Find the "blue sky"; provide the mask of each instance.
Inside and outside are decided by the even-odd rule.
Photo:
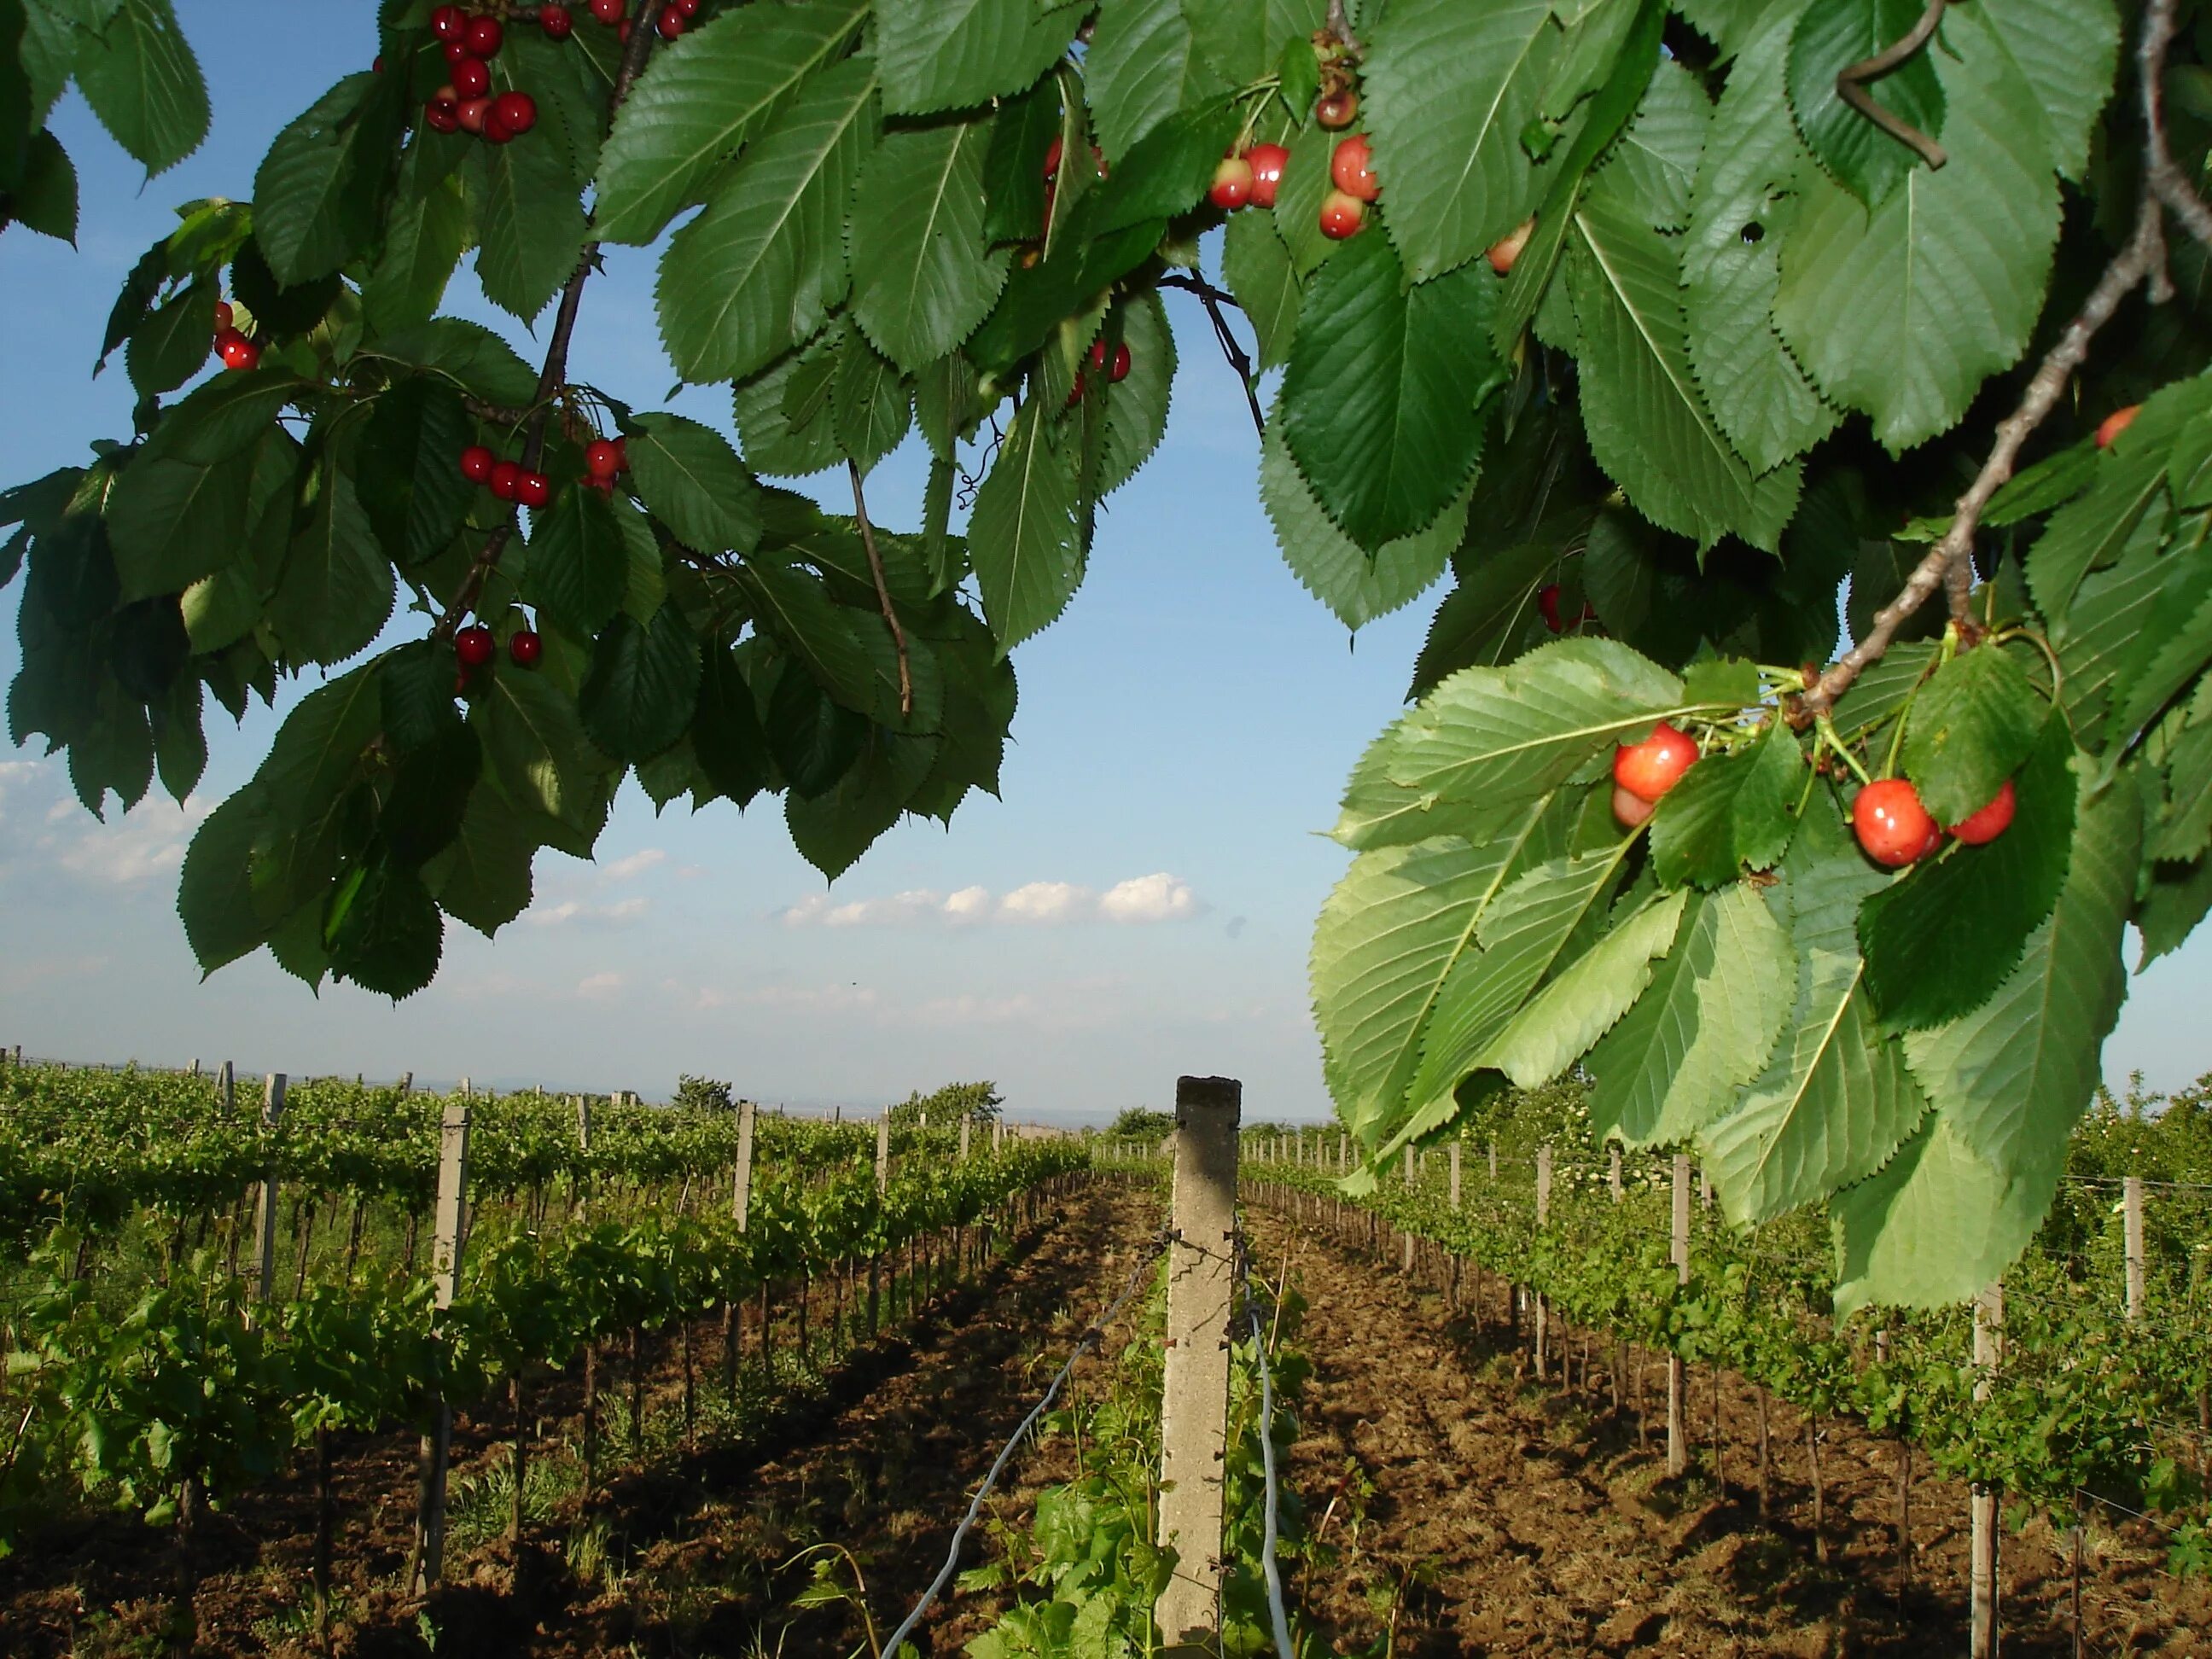
[[[261,709],[237,732],[217,711],[208,776],[185,810],[158,795],[103,828],[76,806],[60,764],[0,749],[0,1042],[61,1057],[173,1063],[231,1057],[248,1067],[667,1091],[679,1070],[724,1077],[761,1100],[870,1105],[955,1078],[994,1078],[1020,1117],[1061,1119],[1168,1102],[1178,1072],[1240,1076],[1249,1115],[1320,1117],[1328,1109],[1304,985],[1307,932],[1346,855],[1319,836],[1358,751],[1396,711],[1431,600],[1349,636],[1286,573],[1256,497],[1257,447],[1241,392],[1188,295],[1168,300],[1185,352],[1164,449],[1108,506],[1085,585],[1066,618],[1015,654],[1022,695],[1000,800],[973,798],[951,824],[898,827],[831,889],[791,848],[776,807],[663,814],[627,785],[592,865],[541,853],[533,909],[491,943],[454,923],[439,981],[400,1006],[339,986],[313,996],[259,956],[201,981],[173,913],[175,872],[191,823],[251,773],[278,719]],[[180,0],[177,10],[210,77],[216,120],[198,155],[149,184],[71,95],[55,120],[83,186],[78,249],[10,230],[0,241],[7,483],[83,459],[90,440],[127,433],[130,392],[118,362],[96,382],[87,376],[116,287],[181,200],[246,193],[266,140],[329,83],[370,57],[372,7]],[[671,374],[653,325],[651,254],[620,248],[586,289],[571,372],[643,407],[664,406]],[[2193,1029],[2212,976],[2212,947],[2200,940],[2136,982],[2106,1066],[2171,1089],[2212,1066]],[[918,520],[923,468],[912,445],[871,476],[871,511],[902,528]],[[465,270],[448,304],[501,328],[533,362],[542,355],[517,325],[483,308]],[[672,405],[729,428],[722,401],[696,391]],[[0,675],[15,672],[13,627],[0,640]]]

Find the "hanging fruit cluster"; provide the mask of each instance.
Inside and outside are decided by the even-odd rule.
[[[505,29],[499,17],[465,12],[459,5],[440,5],[431,15],[430,26],[449,68],[449,79],[425,102],[424,120],[432,130],[444,134],[462,131],[500,145],[530,131],[538,123],[538,107],[531,94],[517,90],[491,94],[489,64],[504,45]],[[540,9],[540,25],[551,39],[564,39],[573,27],[565,8],[551,5]]]

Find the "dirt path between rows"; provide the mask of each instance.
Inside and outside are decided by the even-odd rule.
[[[307,1610],[314,1510],[309,1483],[296,1471],[256,1488],[227,1513],[204,1517],[196,1540],[199,1655],[380,1659],[461,1653],[471,1659],[691,1659],[691,1656],[848,1656],[869,1638],[858,1600],[799,1606],[817,1561],[830,1563],[832,1587],[861,1583],[879,1641],[935,1574],[969,1492],[1103,1300],[1126,1277],[1162,1218],[1152,1190],[1102,1177],[1063,1194],[980,1278],[943,1292],[912,1327],[858,1346],[835,1364],[817,1396],[785,1401],[737,1433],[715,1435],[710,1413],[696,1450],[680,1445],[682,1375],[672,1340],[647,1345],[647,1457],[626,1468],[624,1382],[617,1356],[605,1368],[608,1485],[586,1502],[570,1492],[536,1510],[520,1553],[501,1537],[450,1546],[447,1583],[425,1608],[400,1593],[416,1490],[413,1440],[398,1434],[349,1440],[337,1458],[337,1619],[327,1650]],[[67,1516],[0,1567],[0,1653],[10,1659],[92,1659],[156,1652],[175,1560],[165,1537],[122,1516]],[[497,1416],[458,1424],[453,1468],[456,1508],[471,1480],[505,1466]],[[537,1392],[540,1461],[574,1440],[579,1381],[574,1369]],[[997,1510],[1018,1519],[1051,1464],[1050,1442],[1017,1474]],[[694,1331],[702,1395],[718,1387],[719,1331],[703,1324]],[[977,1613],[956,1602],[937,1621],[968,1634]]]
[[[1390,1240],[1378,1259],[1328,1230],[1253,1204],[1246,1211],[1258,1255],[1309,1302],[1298,1346],[1315,1363],[1290,1474],[1330,1561],[1300,1572],[1296,1594],[1334,1652],[1405,1656],[1509,1654],[1934,1655],[1966,1651],[1966,1491],[1919,1471],[1911,1487],[1911,1571],[1901,1608],[1897,1598],[1895,1447],[1848,1425],[1831,1427],[1821,1449],[1831,1560],[1815,1561],[1802,1419],[1778,1403],[1771,1413],[1770,1520],[1755,1509],[1756,1394],[1732,1375],[1720,1380],[1725,1486],[1711,1478],[1712,1376],[1692,1376],[1690,1425],[1701,1457],[1680,1481],[1663,1478],[1664,1370],[1654,1360],[1650,1449],[1639,1448],[1632,1384],[1613,1407],[1611,1343],[1567,1334],[1553,1350],[1589,1358],[1571,1389],[1532,1378],[1526,1348],[1504,1324],[1505,1288],[1493,1278],[1484,1286],[1486,1323],[1469,1316],[1473,1280],[1462,1279],[1459,1308],[1434,1283],[1443,1266],[1425,1261],[1410,1280]],[[2093,1525],[2083,1591],[2084,1651],[2091,1655],[2212,1655],[2212,1592],[2165,1574],[2156,1534],[2134,1523],[2124,1532]],[[2041,1526],[2004,1540],[2003,1653],[2040,1656],[2072,1653],[2069,1575],[2057,1538]]]

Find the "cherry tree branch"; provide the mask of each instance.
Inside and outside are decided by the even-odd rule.
[[[853,491],[857,524],[869,564],[880,610],[895,644],[899,678],[901,717],[912,715],[913,693],[908,642],[888,589],[884,568],[864,498],[861,471],[856,461],[848,456],[848,468]]]
[[[1239,377],[1256,431],[1264,434],[1265,416],[1255,389],[1255,367],[1228,324],[1223,307],[1239,305],[1233,296],[1196,273],[1168,272],[1157,279],[1159,287],[1180,289],[1194,294],[1205,307],[1225,358]]]
[[[543,457],[555,397],[566,385],[568,355],[585,284],[599,263],[600,244],[595,238],[584,245],[576,267],[561,295],[519,462],[525,470],[535,471]],[[432,640],[449,639],[465,617],[471,612],[517,527],[512,508],[490,534],[448,606],[432,629]],[[663,0],[636,0],[630,32],[610,96],[610,118],[620,109],[659,39],[658,29],[649,26]]]
[[[2212,249],[2212,210],[2172,158],[2165,125],[2162,82],[2165,57],[2176,29],[2176,0],[2153,0],[2145,9],[2142,33],[2137,52],[2139,93],[2145,128],[2145,180],[2148,188],[2172,211],[2197,241]],[[2161,299],[2172,291],[2160,275]]]
[[[1336,40],[1346,52],[1356,58],[1364,55],[1364,46],[1350,27],[1344,0],[1329,0],[1323,31]]]
[[[2023,443],[2056,405],[2069,378],[2085,360],[2090,343],[2127,295],[2148,277],[2164,253],[2160,200],[2146,190],[2135,232],[2039,367],[2017,408],[1997,428],[1996,441],[1969,489],[1959,500],[1952,526],[1913,570],[1898,595],[1878,612],[1865,637],[1822,673],[1799,701],[1796,719],[1801,723],[1830,712],[1862,672],[1884,655],[1899,629],[1955,571],[1963,569],[1971,583],[1971,555],[1975,532],[1993,494],[2012,477]]]

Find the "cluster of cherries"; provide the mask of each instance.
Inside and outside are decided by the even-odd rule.
[[[496,652],[495,640],[489,628],[482,623],[473,623],[457,629],[453,640],[458,666],[454,689],[457,696],[467,691],[471,673],[490,664]],[[515,630],[508,639],[508,655],[515,665],[526,670],[534,668],[543,658],[543,641],[537,631],[526,628]]]
[[[1364,224],[1366,206],[1378,199],[1380,184],[1372,170],[1370,141],[1364,133],[1353,133],[1337,142],[1331,156],[1332,187],[1322,200],[1318,216],[1322,233],[1333,240],[1343,240],[1358,233]],[[1289,156],[1285,146],[1262,142],[1228,152],[1217,167],[1208,194],[1209,202],[1227,212],[1249,206],[1273,209]],[[1326,94],[1316,104],[1316,120],[1326,130],[1341,130],[1357,118],[1357,94],[1346,88]]]
[[[226,369],[244,372],[258,367],[262,355],[262,347],[236,327],[234,308],[228,301],[218,301],[216,308],[216,325],[214,345]]]
[[[1992,799],[1957,824],[1942,826],[1924,805],[1915,786],[1906,778],[1884,778],[1864,784],[1852,801],[1850,816],[1855,836],[1866,855],[1887,868],[1902,868],[1936,852],[1948,837],[1973,847],[1986,844],[2002,834],[2013,822],[2016,805],[2014,786],[2008,779]],[[1699,757],[1697,744],[1688,734],[1662,720],[1639,743],[1617,745],[1613,768],[1614,817],[1625,826],[1633,828],[1650,819],[1659,799],[1676,785]]]
[[[1131,349],[1126,343],[1119,343],[1114,350],[1109,368],[1104,341],[1093,342],[1090,353],[1091,371],[1105,371],[1109,383],[1118,383],[1127,378],[1133,362]],[[1066,401],[1071,408],[1081,401],[1086,388],[1085,371],[1078,370]]]
[[[611,497],[618,475],[628,469],[625,439],[618,436],[612,440],[599,440],[591,443],[586,449],[586,476],[580,481],[586,486]]]
[[[681,36],[700,8],[701,0],[670,0],[656,17],[655,28],[665,40],[672,40]],[[588,9],[598,22],[618,29],[618,39],[626,43],[630,37],[632,26],[627,15],[628,0],[589,0]],[[540,21],[555,39],[565,39],[570,29],[567,6],[548,5],[540,8]],[[558,31],[545,15],[553,11],[562,14]]]
[[[471,482],[484,485],[499,500],[514,502],[534,510],[543,508],[550,503],[551,490],[550,480],[542,473],[526,470],[515,462],[496,458],[489,447],[475,444],[462,450],[458,462],[462,475]]]
[[[450,79],[426,100],[424,118],[429,128],[442,134],[462,131],[501,145],[532,130],[538,120],[537,101],[528,94],[515,89],[491,96],[489,60],[497,55],[504,42],[504,26],[496,16],[467,14],[458,5],[446,4],[435,8],[429,21],[450,70]],[[565,9],[550,7],[541,9],[540,23],[554,39],[565,35],[568,27]],[[562,20],[558,27],[544,20],[546,12],[558,13]]]

